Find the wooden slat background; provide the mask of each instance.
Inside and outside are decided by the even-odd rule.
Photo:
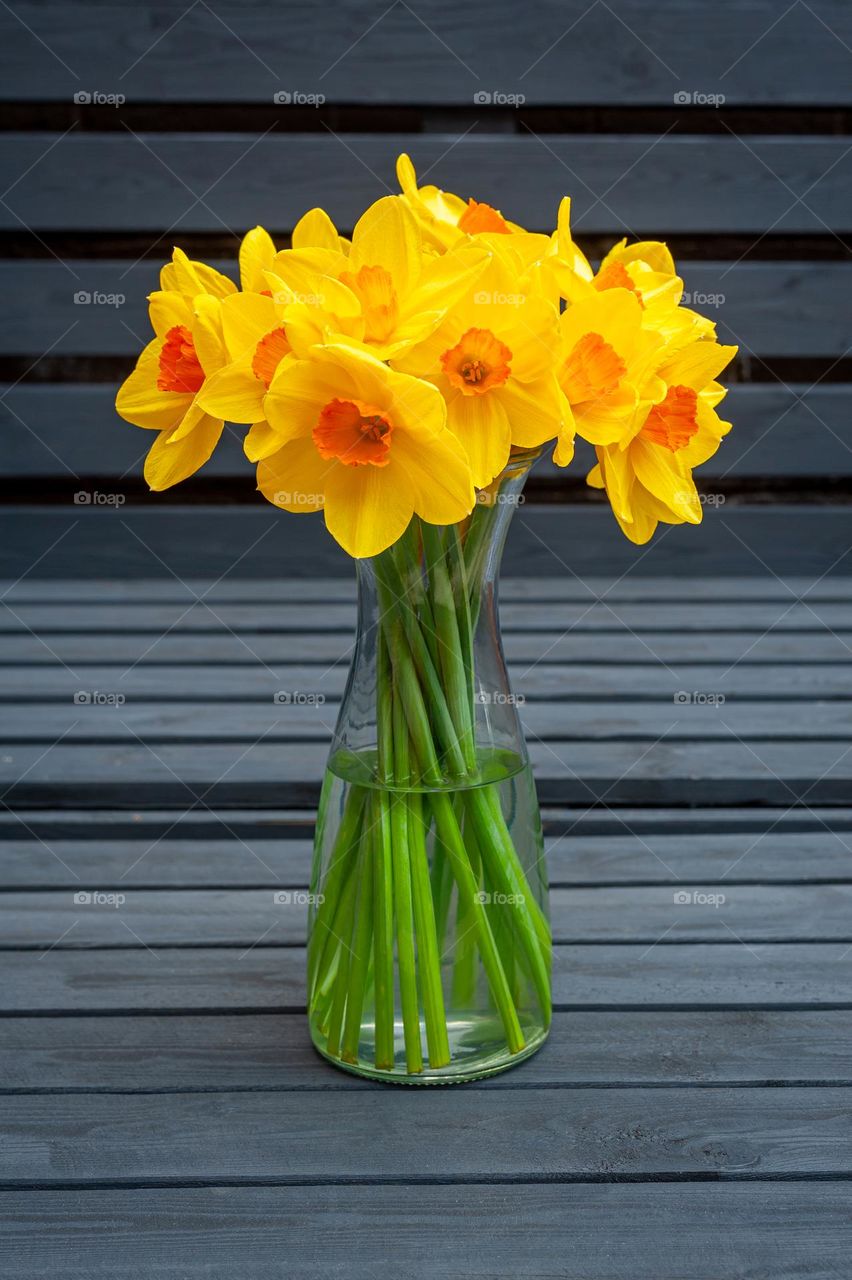
[[[852,11],[846,1],[532,0],[532,4],[271,0],[16,0],[0,7],[0,753],[0,1272],[21,1280],[235,1280],[406,1275],[415,1280],[527,1276],[582,1280],[840,1280],[850,1269],[849,1093],[852,1040],[852,524],[852,257]],[[636,550],[583,482],[589,449],[566,476],[543,460],[513,521],[503,587],[504,644],[538,778],[553,892],[555,1023],[549,1044],[519,1071],[458,1091],[383,1091],[318,1061],[304,1026],[304,909],[274,896],[307,885],[318,785],[354,634],[353,570],[317,520],[282,516],[258,499],[236,430],[193,482],[161,498],[145,494],[140,465],[149,438],[114,416],[113,393],[148,334],[144,299],[173,243],[226,266],[246,228],[264,221],[283,248],[300,213],[322,202],[345,232],[366,203],[394,188],[393,157],[404,148],[429,181],[495,202],[510,217],[547,231],[567,190],[579,239],[594,259],[621,234],[667,238],[693,300],[739,348],[726,410],[736,429],[698,476],[707,500],[702,527],[662,529],[649,550]],[[120,910],[74,899],[97,891],[125,895]],[[318,706],[281,700],[295,690],[323,696]],[[118,307],[74,295],[123,294]]]

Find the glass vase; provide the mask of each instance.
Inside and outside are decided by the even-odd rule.
[[[332,1064],[363,1076],[411,1085],[462,1082],[495,1074],[525,1059],[544,1043],[551,1018],[551,943],[546,869],[538,804],[515,699],[509,686],[497,614],[497,578],[506,533],[536,453],[519,453],[487,490],[480,491],[471,518],[443,529],[414,519],[398,543],[373,559],[358,561],[358,621],[354,655],[322,787],[313,862],[308,951],[308,1009],[313,1045]]]

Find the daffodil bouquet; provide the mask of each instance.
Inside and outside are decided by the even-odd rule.
[[[239,251],[239,283],[176,249],[149,301],[154,336],[117,396],[117,411],[131,423],[157,432],[144,467],[148,484],[160,491],[192,475],[211,457],[226,422],[245,426],[244,448],[265,499],[293,513],[323,510],[330,534],[359,562],[359,625],[352,666],[321,795],[311,891],[307,1002],[317,1050],[339,1066],[387,1080],[440,1082],[486,1076],[518,1061],[541,1045],[550,1023],[550,935],[540,820],[515,703],[506,675],[496,614],[496,580],[503,539],[529,467],[550,443],[557,466],[572,462],[576,432],[596,449],[590,485],[604,489],[623,533],[635,543],[647,543],[658,523],[700,523],[702,510],[691,469],[714,454],[730,426],[716,414],[725,390],[716,380],[736,350],[717,343],[713,323],[681,304],[683,287],[666,246],[657,242],[617,243],[595,271],[573,240],[566,196],[553,235],[530,233],[487,204],[419,184],[405,155],[396,166],[402,193],[381,198],[364,213],[347,240],[321,208],[306,213],[281,252],[260,226],[246,234]]]

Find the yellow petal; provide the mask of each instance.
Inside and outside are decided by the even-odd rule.
[[[333,465],[321,458],[317,452],[311,439],[293,439],[260,462],[257,469],[258,488],[271,503],[284,509],[299,513],[320,510],[324,504],[326,480]]]
[[[482,395],[468,396],[458,393],[447,403],[447,425],[463,446],[469,460],[474,485],[478,488],[486,487],[505,467],[508,461],[512,440],[511,426],[505,409],[496,396],[490,392]]]
[[[210,458],[223,431],[223,422],[204,415],[194,430],[188,435],[176,441],[170,433],[162,432],[154,443],[146,458],[144,476],[151,489],[158,491],[166,489],[194,474]]]
[[[245,455],[251,462],[256,463],[279,451],[282,446],[281,436],[271,428],[267,420],[261,420],[254,423],[244,438],[243,445]]]
[[[179,293],[171,291],[156,291],[149,295],[149,317],[153,328],[159,339],[164,339],[169,330],[176,326],[181,325],[191,328],[193,319],[193,312],[190,300]]]
[[[324,405],[349,389],[347,383],[341,384],[340,375],[326,363],[295,360],[291,362],[281,362],[263,402],[263,415],[278,434],[280,442],[311,435]]]
[[[340,245],[338,233],[329,215],[322,209],[317,207],[305,214],[297,223],[292,232],[291,241],[294,250],[306,248],[322,248],[339,251]]]
[[[236,291],[237,286],[227,277],[215,269],[203,263],[189,259],[181,249],[175,248],[173,252],[173,271],[171,275],[175,282],[175,287],[182,293],[192,298],[201,293],[208,293],[217,298],[221,298]]]
[[[274,242],[268,232],[259,225],[245,234],[239,249],[239,268],[242,289],[247,292],[251,291],[260,293],[266,286],[263,271],[270,268],[276,253]]]
[[[399,298],[404,297],[417,282],[421,266],[421,251],[420,236],[416,219],[400,197],[388,196],[377,200],[362,216],[354,228],[350,258],[352,269],[356,272],[363,266],[382,266],[391,274]]]
[[[451,524],[463,519],[473,508],[475,497],[469,464],[465,452],[451,431],[445,430],[425,442],[404,431],[394,432],[391,451],[393,463],[402,467],[415,492],[415,511],[428,522],[435,524]]]
[[[325,520],[330,533],[350,555],[360,559],[376,555],[398,540],[409,524],[414,512],[415,488],[403,466],[396,464],[393,459],[394,445],[391,460],[386,467],[333,465],[325,480]]]
[[[682,349],[669,361],[658,370],[659,376],[671,385],[685,385],[697,391],[701,390],[716,378],[735,356],[738,350],[737,346],[724,346],[711,341],[698,341]]]
[[[267,388],[252,372],[250,366],[243,363],[233,363],[219,370],[207,379],[197,397],[198,402],[206,412],[230,422],[250,424],[256,422],[263,412],[263,401]]]
[[[553,373],[532,382],[522,383],[511,377],[505,384],[494,392],[499,398],[508,415],[511,428],[512,444],[526,448],[533,448],[558,435],[567,427],[573,432],[573,417],[570,407]]]
[[[678,455],[664,448],[637,437],[630,446],[630,461],[641,484],[666,507],[682,520],[695,524],[701,523],[702,515],[701,506],[689,468],[679,460]]]
[[[221,306],[222,330],[225,345],[231,360],[250,361],[260,339],[281,323],[272,299],[259,293],[236,293],[223,300]],[[267,284],[264,277],[263,288]]]
[[[158,391],[156,383],[159,371],[159,360],[162,344],[161,339],[154,339],[145,348],[139,357],[135,368],[122,385],[116,397],[116,410],[122,418],[136,426],[159,431],[175,428],[182,420],[193,399],[192,395]]]
[[[604,482],[600,465],[598,462],[589,472],[586,477],[586,483],[591,487],[599,490],[604,488]]]
[[[220,301],[209,294],[200,294],[194,299],[193,306],[195,317],[192,329],[193,340],[197,356],[204,372],[208,376],[223,366],[226,360],[226,354],[222,326]]]

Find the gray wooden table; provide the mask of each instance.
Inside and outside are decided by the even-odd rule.
[[[304,912],[275,895],[307,886],[316,792],[353,632],[353,587],[342,579],[293,585],[284,604],[274,582],[21,582],[8,592],[0,619],[2,955],[0,1270],[13,1277],[305,1277],[393,1275],[718,1280],[723,1276],[846,1276],[852,1203],[848,1093],[852,1049],[851,668],[852,607],[844,580],[827,579],[796,604],[808,583],[747,579],[507,580],[503,605],[506,645],[543,800],[553,894],[556,1014],[550,1043],[523,1067],[487,1083],[436,1091],[375,1086],[335,1071],[312,1053],[303,1012]],[[312,704],[280,700],[297,691],[321,696]]]

